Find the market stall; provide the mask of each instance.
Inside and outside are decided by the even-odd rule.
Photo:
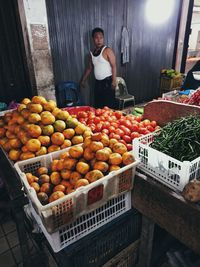
[[[59,266],[79,266],[86,252],[83,243],[87,245],[87,256],[84,260],[84,266],[100,266],[120,257],[123,250],[124,265],[132,254],[138,255],[139,237],[140,239],[140,255],[139,260],[140,266],[150,266],[151,252],[154,223],[158,224],[188,246],[199,253],[199,248],[196,240],[198,232],[192,218],[197,217],[198,207],[183,200],[183,196],[190,201],[194,199],[191,195],[191,186],[186,190],[188,183],[198,179],[200,166],[199,161],[199,146],[195,146],[199,139],[199,107],[166,101],[154,101],[146,105],[142,116],[143,109],[135,109],[134,115],[112,110],[107,107],[100,109],[96,109],[89,107],[78,107],[59,109],[54,102],[35,96],[32,100],[26,99],[13,111],[7,113],[0,119],[1,166],[4,166],[6,183],[10,197],[16,206],[16,222],[24,221],[25,215],[33,226],[27,231],[33,231],[44,237],[35,240],[40,248],[48,247]],[[18,228],[20,240],[23,240],[22,251],[25,261],[27,257],[26,236],[24,229],[28,227],[22,222]],[[184,212],[191,213],[191,221],[186,220],[182,223]],[[179,209],[176,220],[170,217],[175,211]],[[143,214],[142,233],[140,237],[141,226],[141,216],[137,210]],[[136,168],[145,175],[136,174]],[[149,253],[144,258],[143,253],[148,249]],[[101,243],[105,245],[106,250],[102,249]],[[132,261],[137,262],[136,255]],[[157,185],[157,182],[165,185]],[[180,222],[182,226],[179,230]],[[110,253],[105,255],[106,251]]]

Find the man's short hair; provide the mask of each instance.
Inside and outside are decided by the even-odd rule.
[[[94,39],[95,34],[99,32],[101,32],[103,35],[104,37],[104,33],[103,29],[96,27],[98,28],[94,28],[92,31],[92,36]]]

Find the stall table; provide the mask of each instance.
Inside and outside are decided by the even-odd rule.
[[[146,267],[150,266],[152,253],[154,230],[155,223],[156,224],[165,229],[169,233],[188,247],[199,254],[200,254],[200,206],[196,204],[192,204],[185,201],[181,195],[160,184],[145,174],[136,173],[132,198],[132,202],[135,208],[142,213],[143,217],[142,222],[142,228],[139,261],[139,267]]]

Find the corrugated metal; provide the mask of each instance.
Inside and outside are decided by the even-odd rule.
[[[92,47],[91,36],[91,30],[95,27],[99,26],[103,28],[105,32],[105,43],[113,49],[116,55],[117,61],[117,75],[125,77],[130,93],[134,94],[137,102],[148,100],[158,95],[159,70],[164,67],[166,68],[172,66],[173,55],[175,42],[176,30],[180,0],[175,1],[175,7],[174,13],[170,20],[167,24],[154,26],[147,24],[144,12],[146,0],[92,0],[56,0],[46,0],[49,26],[50,40],[52,52],[55,80],[57,82],[64,80],[70,80],[79,81],[87,63],[89,51]],[[127,24],[130,34],[130,62],[125,66],[121,66],[120,60],[121,60],[120,46],[122,26]],[[92,94],[92,90],[89,93],[85,91],[87,101]],[[90,79],[90,88],[92,88],[92,79]]]

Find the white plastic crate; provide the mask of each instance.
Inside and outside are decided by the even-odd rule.
[[[118,170],[110,173],[106,176],[86,186],[78,188],[77,190],[53,202],[43,206],[38,199],[35,191],[29,184],[26,179],[25,172],[30,172],[34,174],[40,166],[44,166],[48,168],[53,159],[59,158],[59,155],[70,149],[68,148],[49,154],[26,160],[15,163],[14,167],[19,175],[24,186],[25,191],[34,208],[40,217],[48,232],[51,233],[58,230],[58,228],[75,220],[82,215],[94,210],[105,203],[109,200],[119,195],[132,189],[133,185],[133,181],[135,174],[136,166],[138,165],[138,161],[137,161]]]
[[[192,161],[184,161],[182,162],[159,151],[149,146],[153,141],[156,135],[159,135],[159,131],[155,133],[152,133],[136,139],[134,139],[133,144],[133,149],[134,155],[136,159],[140,160],[139,168],[157,180],[169,187],[173,189],[178,191],[182,191],[185,185],[191,180],[196,178],[200,178],[200,157]]]
[[[15,108],[16,109],[3,110],[5,111],[0,111],[0,117],[2,117],[7,113],[12,112],[17,109]]]
[[[48,241],[54,252],[58,252],[73,243],[104,225],[109,222],[118,217],[127,211],[131,209],[131,192],[127,192],[123,194],[110,200],[96,209],[80,217],[73,222],[64,226],[57,231],[51,234],[48,232],[45,226],[41,220],[40,216],[36,213],[31,204],[29,204],[29,209],[33,217],[43,233]]]

